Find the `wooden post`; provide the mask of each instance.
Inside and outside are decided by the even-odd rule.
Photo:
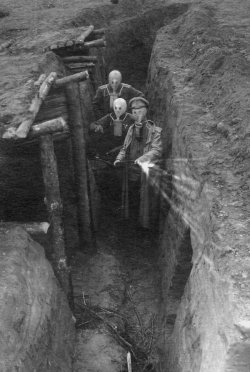
[[[80,100],[82,108],[82,112],[84,112],[86,118],[85,133],[87,132],[89,124],[93,122],[95,119],[95,117],[92,104],[93,97],[93,93],[91,84],[90,80],[86,80],[88,81],[81,82],[79,85],[80,96]]]
[[[85,147],[85,142],[83,124],[83,120],[80,101],[78,85],[77,83],[71,83],[66,85],[66,90],[65,90],[68,103],[69,116],[70,128],[72,140],[72,147],[74,160],[75,176],[77,186],[78,204],[79,228],[81,244],[93,252],[95,248],[92,226],[90,204],[88,189],[88,180],[87,163]]]
[[[68,297],[70,299],[69,269],[67,264],[67,260],[65,252],[64,231],[62,223],[62,204],[60,194],[57,165],[54,149],[53,140],[51,135],[47,135],[40,138],[41,159],[42,170],[45,188],[46,204],[50,221],[53,254],[52,263],[54,268],[55,274]]]

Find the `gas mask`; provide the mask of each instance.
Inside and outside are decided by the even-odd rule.
[[[143,140],[142,139],[143,129],[143,125],[142,121],[145,120],[146,116],[146,107],[144,111],[140,110],[140,112],[134,113],[133,114],[134,117],[136,121],[135,122],[135,138],[139,141]],[[133,108],[132,109],[133,111]]]
[[[127,104],[125,100],[122,98],[118,98],[114,100],[113,106],[114,112],[116,116],[116,118],[113,123],[114,125],[114,136],[122,136],[122,121],[120,120],[120,116],[121,116],[125,113],[126,113],[127,108]]]
[[[111,87],[112,92],[109,92],[110,98],[110,108],[114,107],[113,106],[114,100],[118,98],[118,94],[117,90],[122,81],[122,77],[120,72],[116,70],[112,71],[111,71],[109,75],[109,87]]]

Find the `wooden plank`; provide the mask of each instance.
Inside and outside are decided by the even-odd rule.
[[[81,244],[86,249],[93,251],[95,251],[95,247],[92,226],[90,204],[88,188],[88,178],[86,152],[85,147],[86,149],[83,125],[83,120],[78,85],[77,83],[66,84],[65,91],[68,102],[69,116],[70,127],[72,142],[72,147],[77,190],[78,202],[79,232]]]
[[[62,87],[62,86],[72,82],[77,82],[85,80],[89,78],[89,76],[88,71],[84,71],[77,74],[72,75],[64,77],[65,78],[57,79],[55,82],[54,86],[57,87]]]
[[[53,139],[51,135],[47,135],[40,138],[41,162],[45,189],[46,205],[49,217],[51,228],[51,241],[53,252],[52,263],[55,274],[68,297],[70,297],[69,272],[65,250],[64,234],[64,230],[62,222],[62,205],[60,193],[57,167],[57,163],[54,151]]]
[[[15,133],[16,138],[26,138],[30,129],[43,102],[56,78],[57,74],[53,72],[49,74],[49,75],[43,82],[40,87],[38,95],[33,99],[31,105],[30,105],[28,114],[29,114],[27,119],[22,122],[18,128]]]

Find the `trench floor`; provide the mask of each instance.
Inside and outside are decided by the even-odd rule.
[[[159,336],[159,331],[157,314],[160,297],[160,289],[159,272],[157,264],[157,236],[151,232],[138,230],[133,220],[125,221],[120,217],[117,205],[103,205],[100,223],[100,229],[97,235],[97,253],[92,256],[79,252],[74,256],[71,263],[73,288],[75,303],[75,311],[77,334],[77,343],[74,364],[74,372],[82,370],[99,372],[127,371],[126,353],[130,352],[132,360],[132,369],[138,371],[155,371],[158,362],[157,351],[157,340]]]

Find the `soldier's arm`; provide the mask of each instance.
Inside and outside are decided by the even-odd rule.
[[[92,131],[99,132],[103,133],[103,132],[108,125],[109,125],[110,119],[110,115],[108,114],[98,120],[94,121],[96,122],[91,123],[89,128],[91,132]]]

